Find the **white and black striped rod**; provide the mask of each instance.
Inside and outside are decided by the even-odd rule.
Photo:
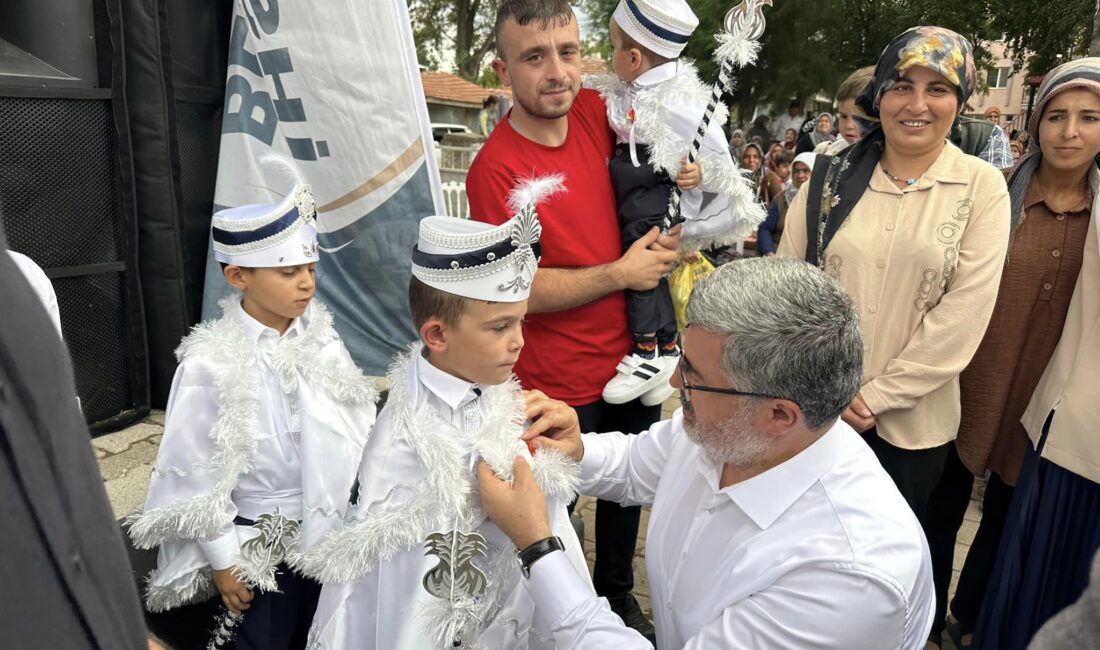
[[[723,23],[725,34],[720,35],[718,40],[724,44],[716,50],[716,58],[719,65],[718,79],[712,88],[712,92],[706,109],[687,155],[687,163],[694,163],[697,157],[714,113],[723,93],[729,88],[730,79],[735,65],[743,65],[756,56],[754,49],[751,55],[746,53],[745,49],[736,47],[739,42],[754,41],[764,33],[765,21],[763,14],[763,5],[772,6],[772,0],[745,0],[727,12]],[[684,221],[680,208],[681,190],[674,185],[670,198],[665,227],[666,231]]]
[[[244,618],[244,612],[237,613],[229,610],[223,606],[222,611],[216,618],[216,623],[215,628],[207,645],[205,650],[222,650],[231,646],[236,634],[236,628]]]

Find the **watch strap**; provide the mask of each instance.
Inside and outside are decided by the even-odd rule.
[[[520,563],[522,572],[525,577],[529,577],[530,568],[533,563],[546,555],[555,551],[564,551],[564,545],[560,537],[552,536],[535,542],[516,553]]]

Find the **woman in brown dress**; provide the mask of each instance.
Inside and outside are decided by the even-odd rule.
[[[980,526],[965,561],[950,611],[956,619],[946,630],[962,648],[976,624],[991,577],[1014,488],[1030,441],[1020,420],[1059,341],[1081,267],[1093,200],[1087,177],[1100,151],[1100,115],[1074,109],[1073,94],[1100,95],[1100,81],[1083,73],[1047,87],[1047,96],[1040,96],[1028,128],[1037,150],[1019,163],[1010,180],[1013,222],[1013,237],[994,311],[984,338],[968,369],[961,374],[962,421],[941,479],[930,500],[927,528],[937,592],[937,615],[932,632],[943,629],[956,538],[968,504],[974,476],[988,475]]]

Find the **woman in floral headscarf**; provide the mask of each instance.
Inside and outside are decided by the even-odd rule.
[[[917,27],[897,36],[880,55],[872,81],[855,101],[870,121],[861,140],[837,156],[818,159],[809,182],[791,204],[778,254],[806,259],[839,280],[860,309],[865,344],[862,389],[841,417],[862,434],[922,524],[930,495],[943,469],[949,443],[955,436],[960,418],[959,375],[976,351],[994,305],[1008,240],[1009,200],[1003,176],[989,164],[963,153],[946,139],[973,88],[975,75],[971,46],[964,37],[940,27]]]

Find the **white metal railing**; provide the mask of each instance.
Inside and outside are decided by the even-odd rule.
[[[470,211],[464,183],[454,182],[442,182],[442,188],[446,213],[449,216],[466,219],[470,217]]]

